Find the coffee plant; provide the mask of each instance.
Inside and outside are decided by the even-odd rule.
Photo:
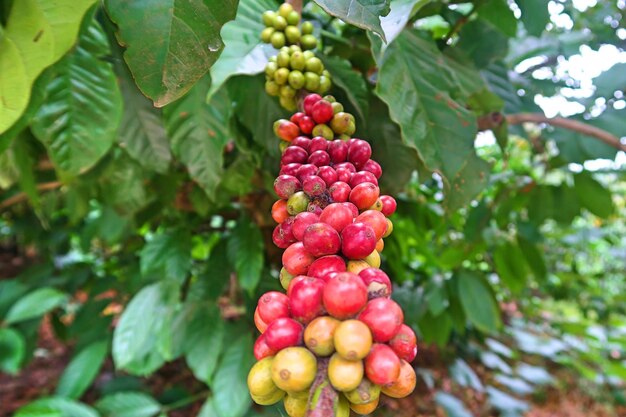
[[[523,0],[291,0],[283,4],[273,0],[135,0],[0,0],[0,416],[127,417],[209,417],[395,415],[520,416],[553,393],[579,392],[618,414],[626,402],[626,222],[625,174],[626,5],[623,1]]]

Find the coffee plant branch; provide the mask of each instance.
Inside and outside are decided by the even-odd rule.
[[[626,144],[623,144],[618,137],[604,130],[580,121],[559,117],[550,118],[540,113],[520,113],[505,115],[498,112],[494,112],[489,114],[481,116],[478,121],[478,126],[480,131],[491,130],[496,128],[506,121],[510,125],[519,125],[525,123],[534,123],[539,124],[544,123],[552,126],[559,127],[580,133],[599,140],[619,150],[626,152]]]
[[[14,205],[27,200],[29,196],[24,192],[20,192],[11,197],[8,198],[0,203],[0,211],[1,211]],[[60,188],[63,184],[57,180],[53,182],[49,182],[36,185],[38,191],[48,191]]]

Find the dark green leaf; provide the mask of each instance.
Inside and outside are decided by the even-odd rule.
[[[488,164],[476,156],[473,145],[476,128],[476,119],[463,103],[456,102],[449,94],[459,90],[468,95],[485,87],[477,72],[442,55],[433,43],[421,39],[414,32],[404,31],[388,48],[380,71],[377,93],[389,105],[391,118],[400,125],[404,141],[417,150],[429,169],[441,172],[446,185],[447,207],[453,209],[463,205],[484,187],[488,171]]]
[[[119,213],[126,214],[130,214],[134,213],[146,205],[153,196],[147,195],[142,174],[141,167],[127,155],[119,151],[115,157],[106,168],[99,177],[99,182],[101,189],[101,198],[107,204],[115,208]]]
[[[522,13],[521,19],[529,34],[535,36],[540,36],[545,29],[550,20],[550,16],[547,3],[543,0],[515,0]]]
[[[333,83],[344,91],[350,101],[357,111],[358,116],[365,122],[368,122],[367,117],[369,104],[368,100],[369,96],[366,84],[362,75],[359,71],[352,68],[350,61],[338,57],[328,56],[321,56],[327,70],[331,73]]]
[[[596,88],[595,95],[608,98],[612,98],[616,91],[622,91],[625,89],[626,81],[626,63],[617,63],[607,70],[601,73],[598,77],[594,78],[594,84]]]
[[[485,68],[490,64],[495,61],[506,56],[508,48],[508,39],[489,22],[483,19],[475,19],[464,25],[460,33],[460,40],[458,43],[458,47],[471,58],[475,65],[479,68]]]
[[[611,196],[611,192],[597,181],[588,173],[583,172],[574,176],[574,188],[580,204],[592,213],[601,218],[607,218],[614,212],[614,208]]]
[[[406,26],[410,18],[414,16],[419,10],[430,2],[430,0],[390,0],[390,10],[387,15],[380,18],[381,26],[385,35],[387,44],[391,43],[401,32]]]
[[[214,199],[216,189],[222,177],[224,148],[229,140],[230,136],[228,125],[232,110],[230,100],[225,91],[215,96],[209,104],[205,101],[210,80],[206,77],[198,82],[185,96],[168,106],[164,110],[167,129],[171,139],[171,146],[176,156],[187,166],[191,178],[198,183],[210,198]]]
[[[74,45],[83,17],[96,0],[60,0],[52,8],[47,0],[13,2],[6,24],[0,37],[0,92],[0,133],[4,132],[16,122],[28,107],[31,90],[35,81],[44,69],[56,62]]]
[[[191,266],[191,251],[192,247],[191,236],[184,228],[161,232],[153,236],[144,246],[140,254],[141,273],[145,276],[155,273],[161,273],[167,278],[182,282],[186,276]]]
[[[80,36],[78,47],[56,66],[57,75],[47,86],[48,98],[40,108],[33,120],[32,129],[36,137],[47,147],[51,159],[58,169],[72,175],[76,175],[92,167],[109,149],[114,142],[122,114],[122,98],[112,66],[103,59],[110,53],[106,36],[95,19]]]
[[[547,276],[547,269],[543,255],[543,254],[539,247],[520,235],[518,235],[517,242],[526,260],[536,279],[540,281],[544,280]]]
[[[517,21],[513,12],[509,6],[506,0],[489,0],[481,4],[481,5],[478,9],[478,15],[483,19],[491,24],[507,36],[510,37],[516,37]]]
[[[249,395],[247,395],[247,375],[254,362],[254,358],[252,355],[252,342],[250,334],[246,334],[232,341],[225,351],[215,375],[212,386],[214,398],[214,407],[220,417],[242,417],[245,413],[250,405],[251,401]],[[229,334],[229,336],[234,338],[236,334]]]
[[[268,61],[268,57],[277,53],[271,46],[263,44],[260,38],[261,31],[265,28],[261,18],[263,11],[276,9],[276,3],[271,0],[241,0],[234,21],[225,24],[221,33],[225,45],[222,54],[212,67],[210,72],[212,81],[207,99],[211,98],[229,78],[235,75],[252,75],[262,73]]]
[[[96,403],[96,408],[102,413],[103,417],[151,417],[157,414],[161,408],[160,404],[153,398],[145,393],[135,392],[122,392],[110,395],[103,398]]]
[[[25,341],[21,334],[15,330],[10,328],[0,328],[0,370],[9,374],[15,374],[19,371],[25,356]]]
[[[518,245],[516,245],[510,242],[506,242],[496,248],[493,255],[493,259],[495,264],[495,269],[503,283],[509,287],[513,292],[518,292],[525,288],[528,277],[528,267],[524,259],[524,256]]]
[[[97,375],[108,351],[108,341],[99,341],[88,346],[78,353],[67,366],[62,374],[56,389],[56,395],[73,399],[79,399],[89,387]]]
[[[44,397],[36,400],[18,410],[14,417],[54,417],[58,416],[67,417],[99,417],[98,413],[92,408],[84,404],[68,399],[61,397]]]
[[[264,93],[264,78],[260,76],[253,77],[247,76],[239,76],[232,79],[228,84],[228,89],[230,96],[234,103],[234,113],[251,134],[255,142],[264,147],[272,156],[279,157],[278,139],[273,131],[273,125],[274,121],[281,118],[285,118],[288,115],[275,98],[271,97]],[[259,92],[255,94],[250,94],[251,91]],[[263,108],[263,112],[258,110]]]
[[[5,314],[14,303],[28,291],[28,286],[24,284],[21,280],[17,279],[9,279],[0,281],[0,317],[4,317]]]
[[[501,325],[500,313],[497,302],[487,282],[475,272],[463,270],[457,274],[459,294],[460,300],[466,315],[470,322],[482,331],[492,333],[496,332]]]
[[[171,286],[166,285],[165,281],[145,287],[136,294],[124,310],[114,332],[112,352],[115,364],[118,369],[126,369],[135,374],[144,375],[153,371],[163,363],[164,359],[162,354],[157,350],[157,346],[162,328],[165,324],[172,324],[167,320],[173,313],[178,294]]]
[[[228,242],[228,256],[229,260],[235,267],[238,280],[241,286],[250,293],[252,293],[260,281],[264,260],[264,248],[262,235],[256,224],[247,218],[242,218],[233,231],[233,233]]]
[[[119,27],[119,41],[126,49],[124,57],[141,91],[148,97],[152,99],[157,107],[161,107],[180,98],[202,77],[217,59],[223,46],[220,36],[220,30],[224,24],[235,17],[238,0],[217,1],[213,0],[198,0],[156,3],[148,0],[135,1],[130,4],[123,0],[105,0],[105,7],[110,17]]]
[[[117,140],[133,159],[146,168],[162,174],[167,171],[171,160],[171,156],[167,134],[162,120],[160,111],[154,108],[151,101],[139,92],[127,68],[123,63],[118,62],[118,73],[123,73],[120,77],[120,85],[125,107]]]
[[[445,312],[438,316],[434,316],[428,312],[419,319],[418,323],[418,327],[421,335],[427,343],[435,343],[442,348],[447,343],[453,328],[452,318]]]
[[[16,303],[12,305],[5,318],[6,323],[14,323],[32,319],[41,316],[64,303],[67,298],[66,294],[56,289],[49,287],[44,287],[31,292],[19,299]]]
[[[21,136],[14,141],[12,148],[16,165],[19,171],[18,181],[21,189],[27,194],[31,202],[36,209],[40,209],[40,204],[39,193],[37,189],[37,183],[35,171],[36,162],[32,150],[27,141],[27,137]]]
[[[313,0],[329,14],[349,23],[366,30],[370,30],[376,33],[385,41],[387,41],[383,30],[381,26],[380,17],[389,14],[389,0]]]

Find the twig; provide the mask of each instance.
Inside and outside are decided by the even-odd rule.
[[[543,123],[581,133],[599,140],[619,150],[626,152],[626,144],[623,144],[618,137],[604,130],[580,121],[559,117],[549,118],[540,113],[521,113],[506,115],[506,116],[498,112],[494,112],[484,116],[480,117],[478,122],[479,130],[485,130],[497,128],[506,120],[507,124],[516,125],[524,123]]]
[[[0,211],[5,209],[11,206],[27,200],[29,196],[25,192],[21,192],[1,202],[0,203]],[[43,183],[37,185],[37,191],[47,191],[59,188],[63,185],[61,182],[55,181],[53,182]]]
[[[470,18],[476,10],[476,4],[473,4],[471,9],[467,14],[462,16],[456,21],[454,25],[447,34],[443,40],[444,45],[447,45],[451,38],[468,22]]]

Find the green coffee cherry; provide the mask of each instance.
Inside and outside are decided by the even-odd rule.
[[[297,92],[294,88],[289,85],[283,85],[280,89],[280,95],[281,97],[290,98],[294,98]]]
[[[296,52],[302,52],[302,50],[299,45],[293,45],[289,46],[289,53],[290,55]]]
[[[274,21],[277,14],[273,11],[265,11],[262,16],[262,19],[265,26],[270,27],[274,25]]]
[[[296,51],[291,55],[289,63],[290,67],[295,70],[302,71],[304,70],[306,65],[306,61],[302,52],[300,51]]]
[[[329,90],[331,86],[331,82],[329,78],[325,76],[321,75],[323,76],[320,76],[320,82],[319,93],[322,94],[323,94]]]
[[[283,68],[288,68],[290,64],[290,57],[288,53],[284,52],[281,51],[277,56],[277,63],[278,67]]]
[[[351,138],[351,136],[347,134],[346,134],[339,135],[338,139],[345,141],[349,141]]]
[[[289,75],[288,80],[289,85],[294,89],[297,90],[301,89],[305,84],[305,80],[304,76],[301,71],[296,70],[292,70]]]
[[[306,60],[310,59],[311,58],[315,57],[315,56],[314,52],[310,51],[304,51],[303,54]]]
[[[269,62],[275,62],[277,61],[277,57],[276,55],[272,55],[269,59]]]
[[[278,65],[274,62],[268,62],[268,63],[265,68],[265,72],[268,77],[273,77],[273,76],[275,72],[278,68]]]
[[[331,75],[329,71],[324,69],[323,70],[321,74],[322,75],[330,79],[331,77]]]
[[[289,46],[285,46],[280,48],[279,52],[290,54],[290,48]]]
[[[284,108],[289,111],[296,111],[297,109],[297,103],[295,98],[288,98],[281,96],[279,98],[279,102],[283,108]]]
[[[290,13],[294,11],[293,7],[291,4],[287,3],[282,3],[284,4],[281,4],[278,10],[278,15],[286,19],[289,15]]]
[[[277,49],[280,48],[285,45],[285,36],[283,32],[277,31],[271,35],[271,43],[273,47]]]
[[[343,112],[344,108],[342,104],[338,102],[333,102],[332,105],[333,110],[334,114],[336,114],[340,112]]]
[[[327,95],[323,97],[323,100],[328,101],[326,102],[334,103],[336,102],[336,98],[334,96],[330,95]]]
[[[301,45],[304,50],[308,50],[315,49],[317,46],[317,40],[313,35],[309,34],[302,36],[300,41]]]
[[[280,68],[274,72],[274,81],[279,85],[284,85],[287,83],[289,74],[289,70],[286,68]]]
[[[265,83],[265,90],[269,96],[278,96],[279,94],[280,88],[276,82],[270,80]]]
[[[316,57],[312,57],[306,61],[306,71],[315,72],[313,73],[319,74],[321,75],[324,68],[322,61],[318,58]]]
[[[297,26],[287,26],[284,33],[287,40],[289,44],[294,44],[299,42],[301,36],[300,31]]]
[[[337,112],[333,117],[330,122],[330,126],[333,131],[338,135],[344,134],[349,129],[349,125],[352,123],[346,112]]]
[[[276,30],[283,31],[287,26],[287,22],[285,18],[281,16],[276,16],[274,20],[274,22],[273,26]]]
[[[350,136],[354,134],[356,130],[355,123],[352,121],[350,121],[350,122],[347,129],[346,128],[345,134]]]
[[[324,124],[318,124],[313,128],[312,133],[313,137],[317,136],[321,136],[328,140],[332,140],[334,137],[334,133],[333,131],[328,125]]]
[[[281,152],[281,153],[285,151],[290,144],[289,142],[282,140],[281,140],[279,144],[279,149]]]
[[[262,42],[266,43],[270,43],[271,39],[271,37],[275,31],[276,30],[272,27],[266,27],[261,33],[261,38]]]
[[[315,73],[306,71],[304,74],[305,80],[305,88],[310,91],[317,91],[319,87],[320,83],[320,76]]]
[[[307,196],[303,191],[299,191],[290,196],[287,202],[287,209],[289,214],[295,215],[306,210],[309,202],[309,198]],[[281,105],[283,104],[281,98]]]
[[[314,25],[309,21],[305,21],[307,22],[303,22],[301,26],[301,30],[303,35],[309,35],[313,33],[314,29]]]
[[[289,25],[297,25],[300,21],[300,17],[299,13],[294,10],[292,10],[288,15],[286,18],[287,21]]]

